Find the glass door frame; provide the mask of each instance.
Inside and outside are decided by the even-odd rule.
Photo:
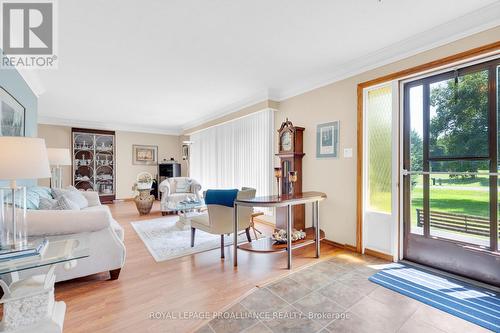
[[[481,275],[474,271],[489,264],[498,265],[500,261],[500,255],[498,249],[498,177],[497,98],[497,66],[500,66],[500,58],[495,59],[472,65],[465,64],[460,68],[449,69],[438,74],[433,74],[417,79],[408,79],[400,83],[400,88],[403,93],[401,99],[403,127],[402,136],[403,149],[402,160],[402,196],[403,258],[411,260],[488,282],[495,281],[500,278],[493,276],[499,272],[495,267]],[[430,206],[430,188],[429,179],[431,174],[430,161],[455,161],[457,160],[489,160],[489,202],[490,224],[490,245],[488,249],[472,244],[431,235],[429,214]],[[443,80],[486,69],[488,70],[488,138],[489,152],[488,156],[477,156],[429,157],[430,115],[430,108],[429,101],[430,90],[429,85]],[[423,85],[423,160],[422,171],[412,173],[410,159],[410,136],[411,128],[410,119],[409,90],[413,87]],[[423,176],[423,208],[424,214],[423,235],[411,233],[411,174],[419,174]],[[471,265],[467,268],[462,264],[456,264],[455,259]]]

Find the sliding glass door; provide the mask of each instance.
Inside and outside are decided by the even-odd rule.
[[[491,283],[500,284],[500,268],[498,214],[498,118],[498,82],[500,60],[495,60],[404,83],[404,254],[405,258]]]

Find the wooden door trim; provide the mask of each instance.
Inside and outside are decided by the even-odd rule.
[[[368,81],[362,82],[357,85],[357,170],[356,175],[357,179],[356,200],[357,200],[356,209],[356,218],[357,222],[356,229],[356,251],[362,253],[362,228],[363,206],[363,154],[364,150],[363,143],[363,127],[364,123],[363,114],[363,90],[368,87],[376,85],[434,69],[471,58],[500,50],[500,41],[492,43],[488,44],[462,52],[449,56],[435,60],[413,67],[376,78]],[[398,230],[400,225],[398,222]]]

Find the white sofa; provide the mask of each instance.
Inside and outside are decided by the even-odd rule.
[[[202,187],[197,181],[191,178],[185,177],[173,177],[165,180],[161,182],[159,186],[159,190],[161,193],[161,204],[160,204],[162,215],[164,215],[170,212],[177,212],[170,204],[174,204],[183,201],[187,199],[191,199],[199,201],[201,198],[200,192]],[[187,182],[190,184],[188,191],[184,190],[180,191],[177,184]]]
[[[63,265],[58,265],[55,271],[56,281],[63,281],[94,274],[109,271],[111,279],[117,279],[125,261],[126,251],[124,243],[124,232],[122,228],[113,218],[108,207],[101,204],[97,192],[81,192],[89,202],[89,207],[77,211],[73,210],[27,210],[28,237],[35,237],[62,238],[81,233],[89,233],[89,257],[77,260],[77,266],[69,270],[65,270]],[[48,268],[41,268],[36,270],[22,271],[19,274],[21,278],[25,275],[47,272]]]

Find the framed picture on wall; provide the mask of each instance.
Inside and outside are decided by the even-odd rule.
[[[140,165],[158,165],[158,146],[148,145],[133,145],[133,164]]]
[[[25,108],[9,93],[2,87],[0,85],[0,136],[25,136]]]
[[[317,158],[338,158],[339,142],[339,121],[336,121],[317,125],[317,137],[316,144],[317,142],[316,154]]]

